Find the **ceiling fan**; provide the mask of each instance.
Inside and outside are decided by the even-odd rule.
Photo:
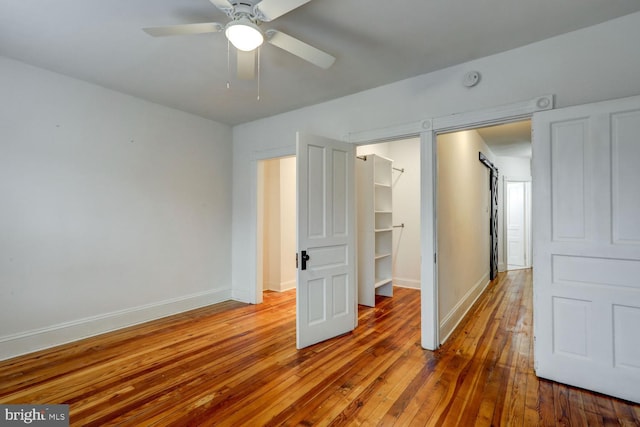
[[[335,57],[298,39],[274,29],[261,30],[260,25],[264,22],[269,22],[309,2],[311,0],[210,0],[212,4],[226,14],[232,20],[225,24],[214,22],[143,28],[145,32],[154,37],[224,32],[229,42],[237,48],[238,77],[244,79],[251,79],[255,78],[256,50],[265,40],[269,43],[324,69],[328,69],[335,62]]]

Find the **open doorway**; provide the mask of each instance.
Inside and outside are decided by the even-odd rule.
[[[531,186],[532,180],[531,166],[532,154],[531,131],[531,119],[493,126],[484,127],[477,129],[478,133],[494,155],[499,172],[498,191],[498,203],[500,207],[498,221],[498,233],[499,271],[514,269],[529,268],[532,264],[531,233]]]
[[[257,198],[258,215],[257,220],[257,276],[258,288],[259,292],[270,291],[281,292],[296,289],[296,268],[295,264],[296,248],[296,156],[288,156],[258,161]]]
[[[390,297],[393,293],[392,288],[396,286],[421,290],[421,222],[420,217],[421,199],[420,194],[421,164],[421,138],[415,137],[357,146],[358,163],[356,169],[366,169],[364,163],[370,164],[375,157],[384,160],[384,167],[388,169],[388,178],[376,179],[370,184],[360,176],[358,184],[358,228],[359,304],[373,306],[374,295],[364,281],[368,281],[376,285],[375,294]],[[385,202],[374,207],[370,211],[364,208],[367,193],[376,198],[374,193],[387,194],[387,190],[391,195],[388,207]],[[366,250],[370,242],[372,251]],[[371,221],[366,221],[367,214]]]
[[[437,180],[437,249],[438,257],[437,272],[440,343],[445,341],[490,282],[492,270],[505,271],[509,265],[508,254],[507,219],[522,219],[520,243],[525,244],[530,241],[530,223],[525,220],[530,217],[530,203],[524,204],[527,189],[531,182],[531,120],[440,134],[436,138]],[[505,196],[508,179],[522,183],[522,203],[520,216],[514,211],[509,211]],[[530,259],[530,252],[523,247],[522,252]],[[523,260],[521,269],[530,265]],[[512,253],[517,248],[512,244]],[[488,162],[493,168],[486,167]]]
[[[505,176],[504,183],[505,209],[505,245],[507,270],[511,270],[522,269],[531,267],[532,242],[531,235],[531,179],[519,179]]]

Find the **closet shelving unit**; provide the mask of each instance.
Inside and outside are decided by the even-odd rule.
[[[375,306],[375,294],[389,297],[393,296],[392,271],[392,238],[393,234],[392,191],[392,160],[378,155],[367,155],[360,158],[367,160],[357,162],[358,191],[358,304],[370,306]]]

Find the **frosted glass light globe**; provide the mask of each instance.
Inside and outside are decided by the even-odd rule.
[[[230,22],[225,29],[225,34],[229,41],[238,49],[244,51],[252,51],[261,45],[265,39],[258,27],[246,18],[242,18],[238,20]]]

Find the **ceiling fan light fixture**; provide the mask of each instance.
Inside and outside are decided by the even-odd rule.
[[[263,43],[264,37],[262,33],[256,25],[248,19],[243,17],[228,24],[225,29],[225,34],[229,41],[238,49],[244,51],[251,51],[257,48]]]

